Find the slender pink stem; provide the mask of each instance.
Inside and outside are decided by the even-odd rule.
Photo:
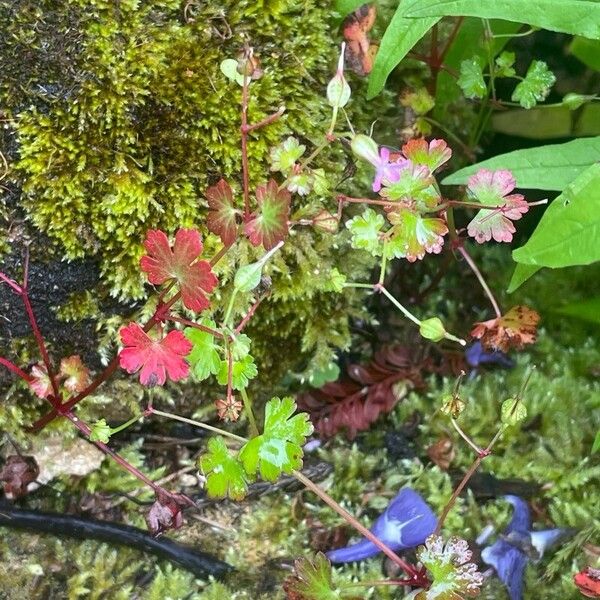
[[[426,577],[415,567],[400,557],[368,529],[364,526],[355,518],[317,485],[301,473],[297,471],[293,471],[293,476],[301,482],[306,487],[314,493],[329,506],[339,514],[360,533],[374,544],[396,564],[406,572],[412,579],[413,585],[421,585],[427,582]]]
[[[0,281],[4,282],[12,288],[17,294],[21,295],[23,291],[21,287],[13,280],[4,274],[5,273],[0,272]]]
[[[232,401],[232,386],[233,364],[233,358],[230,346],[227,343],[227,358],[228,364],[227,387],[227,401],[230,402]]]
[[[246,125],[245,129],[246,133],[248,133],[255,130],[270,124],[274,122],[284,114],[286,108],[282,106],[274,113],[270,115],[258,122],[253,124]]]
[[[341,204],[346,203],[363,203],[384,206],[393,206],[395,201],[384,201],[365,198],[355,198],[343,195],[338,196],[338,200]]]
[[[250,214],[249,197],[249,169],[247,143],[248,143],[248,121],[249,85],[249,77],[245,73],[243,81],[242,94],[241,119],[241,125],[240,129],[241,133],[242,172],[244,208],[244,221],[248,219]]]
[[[463,246],[459,246],[458,250],[465,260],[477,278],[484,291],[488,297],[498,318],[502,316],[499,306],[493,294],[474,261]]]
[[[32,381],[32,377],[22,370],[20,368],[10,361],[1,357],[0,358],[0,365],[4,366],[16,375],[28,383]]]
[[[211,328],[187,319],[170,315],[169,314],[168,320],[186,325],[193,328],[203,331],[212,335],[220,339],[224,338],[223,334],[215,329]]]
[[[254,303],[235,329],[235,333],[238,334],[240,333],[255,313],[258,307],[263,300],[267,296],[261,296]]]

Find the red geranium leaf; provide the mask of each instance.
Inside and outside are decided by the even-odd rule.
[[[280,190],[278,185],[274,180],[270,180],[267,185],[257,186],[256,197],[258,204],[258,212],[252,214],[244,226],[244,232],[254,246],[263,245],[266,250],[270,250],[286,238],[288,231],[288,222],[291,194],[285,189]]]
[[[236,217],[239,212],[234,206],[233,199],[233,193],[229,184],[222,178],[217,184],[209,187],[206,191],[206,196],[210,210],[207,216],[207,226],[210,231],[220,237],[223,244],[228,246],[234,243],[237,236],[237,226]]]
[[[582,571],[574,575],[574,582],[584,596],[591,598],[600,598],[600,569],[596,569],[589,566]]]
[[[177,381],[189,376],[189,366],[184,358],[191,350],[193,346],[181,331],[175,330],[171,331],[163,338],[159,340],[154,340],[148,336],[138,324],[132,323],[120,330],[121,339],[124,346],[119,355],[120,366],[130,373],[134,373],[140,370],[140,382],[146,386],[164,385],[167,377],[173,381]]]
[[[515,306],[502,316],[488,321],[475,323],[471,336],[480,340],[484,349],[507,351],[512,347],[520,349],[526,344],[531,344],[535,342],[538,322],[540,318],[537,312],[525,306]]]
[[[211,293],[218,281],[212,270],[209,262],[204,260],[196,260],[201,253],[203,248],[200,234],[196,230],[180,229],[175,236],[175,242],[172,250],[165,232],[158,230],[148,230],[144,244],[148,254],[142,257],[140,263],[141,269],[148,274],[148,279],[152,284],[159,285],[170,279],[175,279],[179,285],[184,305],[188,308],[198,312],[208,308],[209,302],[205,293]]]
[[[42,363],[38,363],[31,368],[31,375],[32,379],[30,380],[29,385],[36,395],[42,398],[46,398],[53,393],[52,383],[47,371],[46,366]]]
[[[60,376],[65,378],[64,385],[70,392],[79,393],[83,391],[91,382],[90,372],[83,363],[79,355],[74,355],[67,358],[63,358],[61,361],[59,375]]]

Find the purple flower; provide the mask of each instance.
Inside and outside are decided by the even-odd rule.
[[[390,162],[390,149],[381,146],[377,160],[371,162],[376,170],[372,186],[373,192],[379,192],[382,186],[397,182],[400,178],[401,173],[411,162],[401,156]]]
[[[384,147],[379,148],[373,139],[363,134],[359,134],[354,136],[351,142],[351,148],[355,154],[375,167],[376,171],[372,186],[373,191],[378,193],[383,185],[387,185],[398,181],[400,177],[400,173],[411,163],[399,153],[394,153],[393,158],[389,149]]]
[[[512,519],[503,534],[491,545],[484,548],[481,554],[482,560],[487,564],[494,568],[498,576],[507,588],[511,600],[522,600],[523,594],[523,576],[527,562],[530,558],[536,561],[541,559],[546,549],[571,532],[567,529],[555,529],[536,531],[531,531],[531,520],[530,513],[527,503],[518,496],[509,495],[504,497],[514,507]]]
[[[506,368],[510,368],[514,367],[514,363],[504,352],[498,351],[489,352],[484,350],[480,341],[475,341],[465,352],[465,357],[467,362],[472,368],[476,368],[480,365],[485,364],[494,364]]]
[[[386,509],[377,519],[370,531],[390,548],[395,551],[412,548],[424,543],[428,536],[433,533],[437,524],[437,518],[419,494],[409,488],[403,488],[390,503]],[[362,560],[376,555],[381,551],[377,546],[365,538],[353,545],[328,552],[327,556],[332,563],[342,563]]]

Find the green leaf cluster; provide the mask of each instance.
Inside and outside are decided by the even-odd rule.
[[[230,451],[222,437],[212,437],[208,444],[208,452],[200,457],[199,466],[206,479],[206,490],[210,497],[221,498],[228,497],[239,501],[246,495],[248,482],[256,478],[258,472],[264,480],[273,482],[283,473],[291,474],[294,470],[302,468],[302,446],[313,429],[306,413],[295,414],[296,404],[291,397],[281,399],[273,398],[266,404],[264,429],[263,433],[247,441],[237,453]]]

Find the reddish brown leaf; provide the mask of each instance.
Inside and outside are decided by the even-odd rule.
[[[377,51],[377,45],[371,44],[368,34],[374,24],[377,11],[375,4],[364,4],[345,18],[342,28],[345,40],[347,45],[345,54],[347,67],[359,75],[364,76],[370,73],[372,69],[375,55]]]
[[[35,459],[33,456],[9,455],[0,473],[0,479],[3,483],[4,493],[7,499],[16,499],[26,494],[28,484],[36,480],[39,474],[39,468]]]
[[[53,393],[52,384],[45,365],[40,362],[32,367],[31,372],[31,378],[29,385],[36,395],[42,398],[46,398]]]
[[[443,437],[429,447],[427,449],[427,453],[430,459],[442,470],[447,471],[455,457],[456,453],[451,439],[447,437]]]
[[[222,179],[216,184],[210,187],[206,190],[206,196],[210,210],[207,216],[207,226],[209,230],[219,236],[224,245],[231,245],[236,239],[238,226],[236,218],[239,212],[234,206],[232,189],[226,180]]]
[[[302,393],[297,399],[299,409],[309,413],[316,430],[321,437],[331,437],[343,429],[349,439],[353,439],[358,431],[366,430],[382,414],[389,413],[411,388],[424,388],[422,372],[423,365],[414,361],[414,352],[403,346],[396,345],[383,348],[375,354],[374,359],[366,365],[352,364],[348,369],[348,377],[338,382],[329,383],[317,390],[312,390]]]
[[[63,358],[61,361],[59,375],[60,377],[64,377],[64,385],[69,392],[80,393],[91,383],[90,373],[83,363],[79,355],[74,355],[67,358]]]
[[[288,231],[288,223],[291,195],[285,188],[280,190],[278,185],[272,178],[267,185],[258,186],[256,192],[256,198],[258,205],[258,211],[252,214],[249,219],[244,225],[244,232],[254,246],[264,245],[265,250],[270,250],[286,238]]]
[[[540,319],[537,312],[525,306],[514,306],[503,316],[490,320],[476,323],[471,332],[471,336],[481,340],[482,346],[487,350],[498,350],[507,352],[511,347],[521,349],[526,344],[532,344],[536,341],[537,325]]]
[[[198,312],[207,308],[210,304],[205,294],[211,292],[217,284],[217,279],[212,270],[209,262],[204,260],[197,260],[203,249],[200,233],[194,230],[180,229],[176,234],[173,248],[170,247],[168,238],[164,232],[159,230],[149,230],[144,243],[148,255],[142,257],[140,263],[141,269],[147,273],[150,283],[159,285],[168,280],[175,280],[179,286],[183,302],[186,307]]]

